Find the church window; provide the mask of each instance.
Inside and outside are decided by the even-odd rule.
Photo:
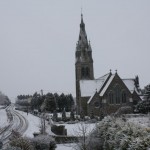
[[[112,91],[109,93],[109,103],[112,104],[114,103],[114,95]]]
[[[84,78],[85,76],[85,70],[84,66],[81,70],[81,78]]]
[[[116,104],[119,104],[120,102],[120,90],[119,85],[116,85],[115,90],[115,96]]]
[[[126,94],[124,90],[122,93],[122,103],[126,103]]]
[[[100,106],[100,105],[99,101],[95,101],[94,105],[96,109],[97,108]]]
[[[86,77],[89,77],[89,69],[90,68],[86,67]]]

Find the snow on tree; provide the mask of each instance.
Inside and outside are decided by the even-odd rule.
[[[0,93],[0,105],[9,105],[10,103],[10,101],[8,97],[1,92]]]
[[[109,117],[105,117],[97,126],[96,129],[92,132],[88,138],[87,137],[86,143],[88,146],[87,150],[95,149],[98,150],[127,150],[125,149],[132,150],[134,149],[139,150],[148,150],[146,149],[150,148],[150,131],[143,128],[135,124],[124,121],[124,119],[111,117],[107,116]],[[98,149],[95,148],[98,147],[100,148]]]
[[[58,115],[56,110],[54,110],[52,119],[54,120],[52,121],[58,121]]]
[[[140,101],[136,106],[136,111],[140,113],[146,113],[150,112],[150,100],[142,100],[144,101]]]
[[[31,138],[31,142],[35,150],[55,150],[56,146],[57,147],[55,142],[53,138],[51,136],[47,135],[40,135],[36,137],[32,139]]]
[[[6,148],[1,150],[22,150],[22,149],[18,147],[9,146]]]
[[[148,85],[144,88],[144,100],[149,100],[150,102],[150,84]]]

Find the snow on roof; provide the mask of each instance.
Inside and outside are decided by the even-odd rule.
[[[87,97],[92,95],[97,91],[95,90],[99,91],[102,86],[104,82],[104,80],[80,80],[80,87],[81,93],[81,97]]]
[[[80,87],[81,93],[81,97],[88,97],[93,95],[94,93],[95,95],[95,92],[100,90],[103,85],[110,74],[107,74],[97,79],[93,80],[80,80]]]
[[[133,79],[122,79],[125,84],[132,94],[134,91],[139,95],[141,95],[141,91],[135,86],[135,80]]]
[[[112,74],[107,83],[103,89],[100,94],[100,96],[103,96],[107,89],[110,84],[115,76],[115,74]]]
[[[96,92],[90,97],[90,98],[87,103],[89,104],[93,98]]]
[[[133,91],[136,90],[135,83],[134,79],[122,79],[125,84],[131,93],[135,92]],[[136,92],[138,93],[137,90]]]

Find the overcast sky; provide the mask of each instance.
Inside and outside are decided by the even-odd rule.
[[[75,48],[79,33],[79,26],[81,18],[81,6],[83,9],[83,15],[88,38],[91,42],[93,52],[95,79],[109,72],[111,68],[113,73],[117,69],[121,78],[133,78],[137,75],[139,75],[140,82],[142,89],[146,84],[150,83],[150,30],[150,0],[69,0],[0,0],[0,90],[12,99],[21,94],[32,94],[37,91],[38,92],[43,88],[44,93],[51,92],[58,92],[71,93],[75,96]]]

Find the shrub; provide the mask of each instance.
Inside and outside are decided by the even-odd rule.
[[[135,149],[138,150],[148,150],[146,149],[150,148],[150,131],[147,131],[141,127],[136,125],[132,123],[129,123],[125,121],[120,118],[108,117],[106,117],[100,122],[96,128],[88,138],[86,145],[88,146],[87,150],[93,149],[96,150],[128,150],[126,149],[131,150]]]
[[[54,140],[51,136],[47,135],[40,135],[36,137],[32,139],[31,138],[31,142],[34,148],[34,150],[55,150],[56,146],[56,144]]]

